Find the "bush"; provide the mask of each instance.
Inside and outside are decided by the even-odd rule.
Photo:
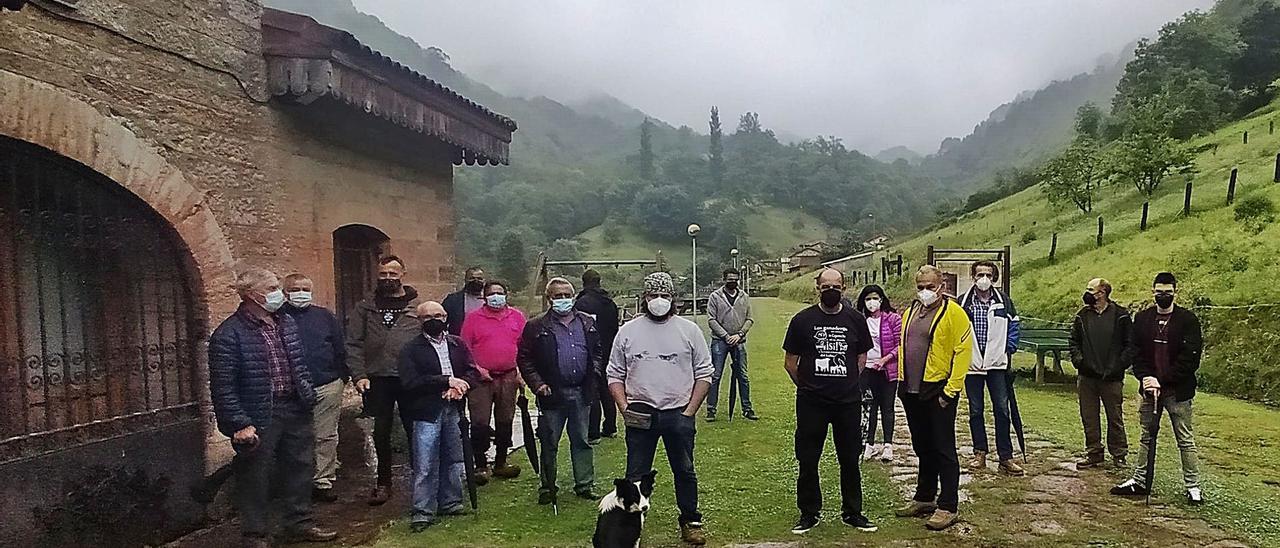
[[[1235,207],[1235,219],[1255,234],[1259,233],[1275,220],[1276,208],[1273,202],[1264,195],[1252,195],[1241,200]]]
[[[606,225],[603,231],[603,242],[608,245],[616,245],[622,242],[622,230],[620,224],[616,222],[606,222]]]
[[[1038,237],[1034,230],[1029,230],[1023,234],[1020,241],[1023,245],[1036,241]]]

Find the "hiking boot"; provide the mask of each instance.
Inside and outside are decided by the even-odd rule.
[[[1095,456],[1091,455],[1084,458],[1076,462],[1077,470],[1081,470],[1103,466],[1105,462],[1104,458],[1099,455]]]
[[[937,508],[936,504],[932,502],[922,502],[913,500],[906,505],[895,510],[895,516],[900,517],[922,517],[935,511]]]
[[[1134,479],[1129,479],[1110,489],[1110,494],[1118,496],[1135,497],[1145,496],[1150,494],[1149,489]]]
[[[549,491],[543,491],[539,493],[538,502],[539,505],[550,505],[553,501],[554,495]]]
[[[806,533],[819,525],[820,521],[820,515],[814,515],[802,514],[796,524],[791,529],[791,533],[798,535]]]
[[[447,509],[443,509],[438,512],[438,515],[452,517],[468,515],[469,511],[461,504],[456,505]]]
[[[492,473],[494,477],[505,479],[512,479],[518,477],[521,470],[518,466],[505,463],[494,465]]]
[[[1001,460],[998,467],[998,472],[1011,476],[1019,477],[1025,475],[1025,469],[1011,459]]]
[[[975,470],[982,470],[986,468],[986,458],[987,454],[986,452],[976,451],[973,458],[968,465],[968,468]]]
[[[304,542],[315,543],[320,543],[333,541],[338,537],[338,533],[333,530],[323,529],[319,527],[313,526],[308,528],[292,532],[287,534],[284,539],[286,543],[300,543]]]
[[[371,492],[367,503],[371,506],[379,506],[386,503],[391,498],[390,486],[384,485],[377,485]]]
[[[1128,466],[1126,457],[1113,457],[1112,462],[1112,467],[1115,469],[1126,469]]]
[[[881,462],[887,463],[891,463],[894,459],[893,452],[893,448],[892,444],[886,443],[883,447],[880,457]]]
[[[597,437],[593,438],[588,438],[588,445],[592,446],[593,447],[598,446],[601,442],[601,438]]]
[[[1191,505],[1202,505],[1204,502],[1203,495],[1201,489],[1197,487],[1198,488],[1189,488],[1186,493],[1187,502]]]
[[[939,531],[946,529],[958,521],[958,512],[952,512],[940,509],[936,509],[926,522],[925,526],[930,530]]]
[[[842,517],[842,522],[863,532],[876,532],[879,528],[861,513],[856,515],[847,515]]]
[[[492,472],[491,468],[487,466],[475,468],[474,475],[474,481],[477,486],[483,486],[487,484],[492,476]]]
[[[864,450],[862,457],[864,461],[873,459],[880,453],[879,449],[876,445],[872,444],[866,444]]]
[[[418,521],[410,524],[410,532],[416,534],[424,532],[430,528],[435,522],[429,521]]]
[[[602,498],[591,490],[581,490],[579,491],[575,491],[575,496],[587,500],[598,500]]]
[[[743,412],[743,417],[749,420],[754,421],[759,421],[759,416],[752,410],[747,410]]]
[[[715,411],[708,411],[704,420],[709,423],[716,422],[717,419]]]
[[[680,525],[682,541],[688,544],[700,546],[706,544],[706,538],[703,530],[703,526],[701,522],[691,522]]]
[[[314,488],[312,494],[312,498],[313,502],[328,503],[338,502],[338,497],[332,488]]]

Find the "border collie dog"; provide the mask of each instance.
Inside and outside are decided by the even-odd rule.
[[[650,471],[641,477],[639,481],[633,482],[622,479],[615,480],[615,489],[600,501],[596,531],[593,537],[593,546],[597,548],[635,548],[639,546],[645,515],[650,506],[650,499],[653,490],[656,471]]]

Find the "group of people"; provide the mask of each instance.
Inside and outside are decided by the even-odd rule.
[[[753,324],[749,296],[737,287],[738,273],[729,269],[708,302],[710,345],[698,324],[676,314],[674,280],[662,271],[646,276],[637,318],[619,326],[619,310],[593,270],[583,273],[581,292],[566,278],[554,278],[545,285],[545,312],[530,319],[507,302],[507,286],[468,268],[463,288],[439,301],[421,300],[416,289],[403,283],[404,261],[391,255],[380,260],[374,294],[351,309],[345,331],[331,312],[312,304],[312,281],[296,273],[283,279],[256,267],[240,274],[235,287],[243,302],[210,337],[210,388],[218,426],[235,447],[236,500],[246,546],[266,546],[268,486],[279,484],[284,535],[290,540],[323,542],[337,535],[314,524],[310,503],[335,501],[337,426],[344,384],[349,380],[363,397],[363,413],[372,418],[377,470],[369,504],[384,504],[391,496],[391,432],[397,412],[407,435],[412,470],[411,530],[423,531],[444,517],[465,513],[463,485],[466,452],[472,452],[475,484],[518,476],[521,468],[508,461],[517,401],[526,389],[535,396],[540,413],[536,435],[541,450],[539,504],[550,504],[557,495],[558,446],[567,429],[576,496],[596,500],[593,445],[617,434],[616,416],[621,414],[626,436],[626,477],[637,480],[652,470],[658,442],[663,442],[673,478],[682,541],[705,544],[694,461],[697,416],[705,400],[707,422],[716,420],[720,383],[728,360],[744,419],[759,420],[750,398],[745,341]],[[796,387],[797,535],[820,524],[822,504],[817,467],[830,429],[839,463],[842,522],[865,532],[877,528],[863,513],[860,458],[892,461],[895,399],[902,403],[919,467],[915,496],[896,516],[928,516],[928,529],[944,530],[957,521],[960,468],[954,427],[960,394],[967,391],[974,469],[987,468],[986,395],[990,393],[999,473],[1018,477],[1025,473],[1012,456],[1010,356],[1016,351],[1021,324],[994,262],[979,261],[972,266],[973,287],[958,297],[947,296],[943,271],[927,265],[917,270],[915,299],[900,313],[880,286],[867,286],[850,302],[841,272],[826,268],[815,277],[818,302],[793,316],[782,344],[785,370]],[[1188,499],[1201,502],[1190,409],[1201,348],[1199,323],[1193,312],[1175,305],[1176,279],[1162,272],[1153,285],[1154,306],[1133,317],[1110,299],[1111,285],[1104,279],[1090,280],[1071,331],[1071,357],[1080,373],[1078,388],[1087,452],[1079,467],[1104,465],[1098,408],[1108,413],[1107,443],[1115,466],[1125,466],[1127,450],[1122,419],[1123,375],[1130,367],[1141,384],[1142,452],[1132,477],[1113,489],[1116,495],[1142,496],[1151,489],[1146,457],[1160,409],[1168,411],[1181,452]],[[874,443],[878,421],[884,443]]]

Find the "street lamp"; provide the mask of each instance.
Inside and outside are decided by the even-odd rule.
[[[697,315],[697,250],[696,239],[701,230],[698,224],[694,223],[687,226],[687,234],[691,237],[692,245],[692,257],[693,261],[692,274],[692,305],[693,315],[696,321]]]

